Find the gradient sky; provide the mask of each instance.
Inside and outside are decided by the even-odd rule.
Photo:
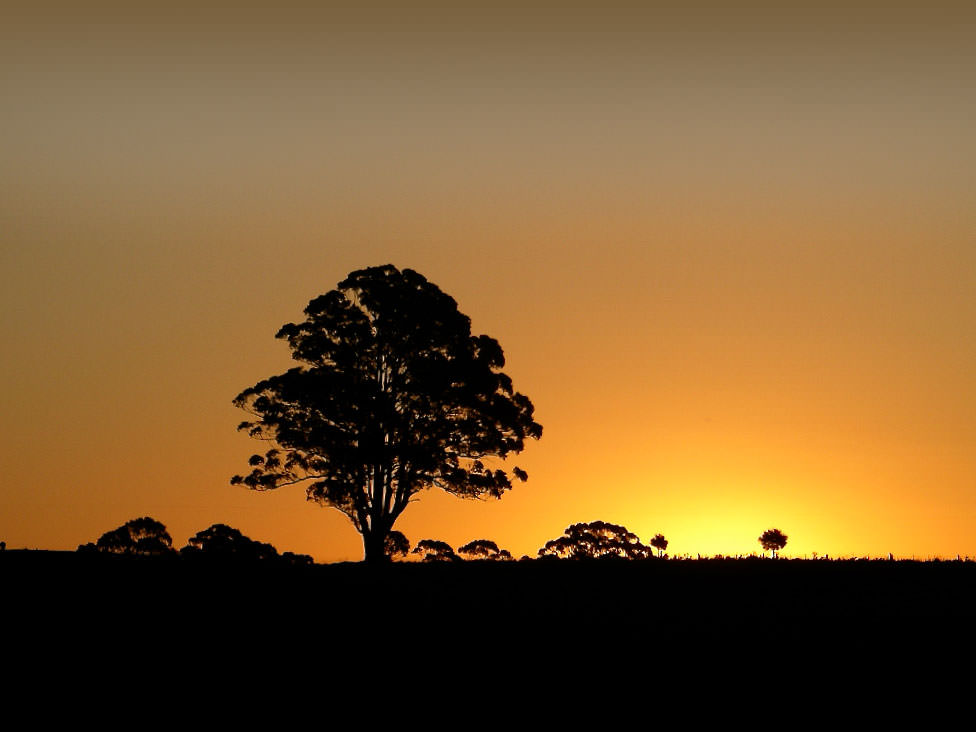
[[[976,12],[938,3],[884,9],[825,3],[772,4],[512,5],[318,8],[275,3],[275,8],[92,5],[80,10],[34,2],[8,12],[0,29],[0,371],[0,537],[11,547],[71,549],[136,516],[151,515],[167,524],[177,546],[210,523],[225,522],[260,540],[325,561],[361,558],[361,539],[343,515],[305,502],[301,488],[261,494],[228,484],[261,445],[234,431],[243,414],[230,403],[240,390],[292,364],[275,331],[354,269],[388,263],[416,269],[455,298],[476,329],[500,340],[517,388],[532,398],[546,433],[517,460],[531,476],[500,501],[466,501],[429,491],[397,523],[412,540],[491,538],[517,555],[534,552],[571,523],[598,519],[624,524],[645,540],[662,531],[676,553],[749,553],[763,529],[778,527],[791,537],[785,555],[976,555]]]

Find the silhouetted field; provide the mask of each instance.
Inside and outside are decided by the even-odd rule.
[[[973,620],[976,595],[976,562],[763,560],[536,561],[528,562],[401,563],[375,568],[356,563],[297,567],[170,558],[145,558],[36,551],[8,551],[0,555],[7,616],[30,625],[55,616],[61,629],[83,624],[111,633],[115,628],[145,632],[264,631],[278,619],[289,618],[279,630],[286,633],[337,632],[368,635],[378,622],[399,624],[401,633],[452,630],[470,637],[500,634],[554,636],[565,633],[590,640],[627,631],[646,633],[666,625],[717,637],[729,626],[755,633],[801,636],[819,624],[856,624],[866,632],[888,622],[923,625],[936,619],[944,624]]]
[[[872,713],[879,703],[888,708],[901,696],[891,685],[904,684],[917,702],[919,681],[942,688],[966,681],[951,658],[968,658],[973,639],[976,562],[741,560],[557,561],[436,563],[293,565],[11,550],[0,554],[4,648],[2,665],[15,685],[5,688],[10,701],[70,692],[79,708],[198,720],[201,708],[214,718],[274,713],[274,724],[287,723],[294,703],[322,704],[395,721],[409,704],[433,726],[470,724],[493,717],[500,724],[530,709],[532,715],[599,713],[670,709],[697,720],[704,714],[726,714],[731,702],[749,714],[816,710],[845,699]],[[737,700],[719,703],[723,690]]]
[[[865,678],[908,666],[905,658],[935,657],[971,645],[976,593],[976,562],[745,560],[566,561],[364,564],[294,566],[190,560],[176,556],[162,559],[10,550],[0,555],[4,591],[2,619],[8,640],[5,667],[19,669],[24,678],[46,678],[64,667],[82,675],[69,683],[111,682],[144,689],[160,683],[198,694],[274,686],[287,695],[292,684],[358,685],[375,672],[421,685],[468,682],[534,689],[536,684],[653,684],[656,675],[678,678],[731,678],[803,672]],[[643,668],[636,678],[627,668]]]

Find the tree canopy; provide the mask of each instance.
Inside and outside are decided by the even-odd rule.
[[[245,561],[273,561],[291,564],[312,564],[312,556],[287,552],[279,554],[276,548],[271,544],[251,539],[238,530],[227,525],[217,523],[199,532],[189,539],[187,545],[180,550],[181,555],[187,557],[201,557],[209,559]]]
[[[436,487],[460,497],[500,497],[512,487],[512,480],[528,478],[521,468],[503,469],[502,460],[523,450],[526,439],[542,436],[530,399],[514,389],[511,378],[501,371],[505,363],[501,347],[492,337],[471,334],[470,319],[458,310],[457,302],[417,272],[388,265],[352,272],[337,288],[310,301],[303,322],[285,324],[276,335],[286,341],[299,365],[242,391],[233,402],[253,416],[238,428],[269,443],[270,450],[250,457],[251,472],[231,480],[258,491],[304,483],[308,499],[343,511],[363,537],[366,561],[386,560],[385,541],[396,520],[421,490]]]
[[[778,529],[773,528],[765,531],[758,539],[763,549],[770,552],[775,559],[779,550],[785,547],[789,537]]]
[[[189,556],[202,555],[210,557],[217,557],[245,559],[276,559],[279,554],[273,545],[254,540],[242,534],[239,530],[224,524],[211,524],[211,526],[188,539],[187,545],[181,550],[181,554]]]
[[[401,532],[396,530],[391,530],[387,535],[385,541],[385,553],[390,559],[394,559],[398,557],[406,557],[409,553],[411,548],[409,539]]]
[[[505,561],[514,559],[508,550],[498,548],[500,547],[493,541],[485,539],[478,539],[470,542],[460,547],[457,552],[463,559],[472,560],[486,560]]]
[[[450,545],[443,541],[430,539],[425,539],[418,542],[412,553],[423,555],[423,561],[427,562],[436,561],[456,561],[459,559]]]
[[[551,557],[576,559],[597,558],[613,558],[642,559],[651,556],[651,549],[640,542],[638,536],[622,526],[600,521],[588,523],[579,523],[569,526],[561,536],[546,543],[538,552],[540,557]]]
[[[164,524],[150,517],[141,517],[127,522],[121,526],[102,535],[95,544],[82,545],[79,549],[118,554],[137,555],[162,555],[172,551],[172,540]]]
[[[668,546],[668,541],[663,534],[658,533],[649,542],[650,546],[658,550],[658,555],[662,557]]]

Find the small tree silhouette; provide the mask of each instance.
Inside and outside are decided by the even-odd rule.
[[[453,548],[445,542],[431,539],[425,539],[418,542],[412,553],[417,554],[422,554],[424,562],[439,561],[456,561],[459,559],[454,552]]]
[[[172,552],[172,540],[165,526],[160,522],[150,517],[141,517],[127,522],[121,526],[102,535],[95,544],[90,544],[79,547],[79,551],[95,551],[107,553],[131,555],[162,555]]]
[[[651,555],[651,550],[640,542],[639,538],[625,527],[601,521],[572,524],[565,530],[563,535],[546,543],[537,553],[540,558],[550,557],[576,559],[611,558],[644,559]]]
[[[277,560],[280,556],[273,545],[251,539],[236,529],[224,524],[213,524],[208,528],[199,532],[188,540],[188,544],[179,552],[184,556],[201,556],[212,559],[231,559],[247,561],[268,560]]]
[[[480,539],[469,542],[458,549],[458,553],[465,559],[472,560],[493,560],[500,561],[514,559],[508,550],[500,549],[494,541],[484,539]]]
[[[663,534],[658,533],[649,541],[650,545],[658,550],[658,555],[662,557],[666,550],[669,542],[664,536]]]
[[[779,530],[779,529],[767,529],[758,539],[763,549],[771,552],[773,558],[777,558],[778,551],[785,547],[788,537]]]
[[[410,541],[402,532],[395,530],[391,530],[387,535],[385,541],[385,551],[388,558],[393,559],[399,557],[406,557],[410,550]]]

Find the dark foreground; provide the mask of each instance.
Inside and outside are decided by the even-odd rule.
[[[431,634],[431,642],[455,633],[471,638],[510,634],[556,639],[597,641],[606,636],[654,637],[659,643],[682,631],[721,639],[727,631],[801,639],[823,625],[854,627],[867,636],[892,623],[922,632],[934,622],[947,627],[967,624],[976,618],[976,562],[737,560],[566,561],[430,563],[399,563],[377,568],[354,563],[298,567],[78,554],[69,552],[9,551],[0,554],[5,614],[15,622],[66,629],[79,624],[108,633],[139,632],[142,636],[241,632],[256,636],[271,634],[359,636]]]
[[[636,663],[650,675],[682,672],[723,676],[762,673],[755,665],[761,658],[773,677],[801,663],[853,674],[869,668],[876,672],[909,657],[971,647],[976,606],[976,562],[933,562],[742,560],[395,564],[381,568],[350,564],[297,567],[221,564],[175,559],[130,559],[69,553],[8,551],[0,555],[7,665],[44,674],[59,665],[118,675],[128,673],[196,678],[203,672],[212,684],[254,682],[309,668],[320,682],[325,674],[379,673],[434,684],[468,675],[485,680],[499,677],[547,680],[613,675]]]

